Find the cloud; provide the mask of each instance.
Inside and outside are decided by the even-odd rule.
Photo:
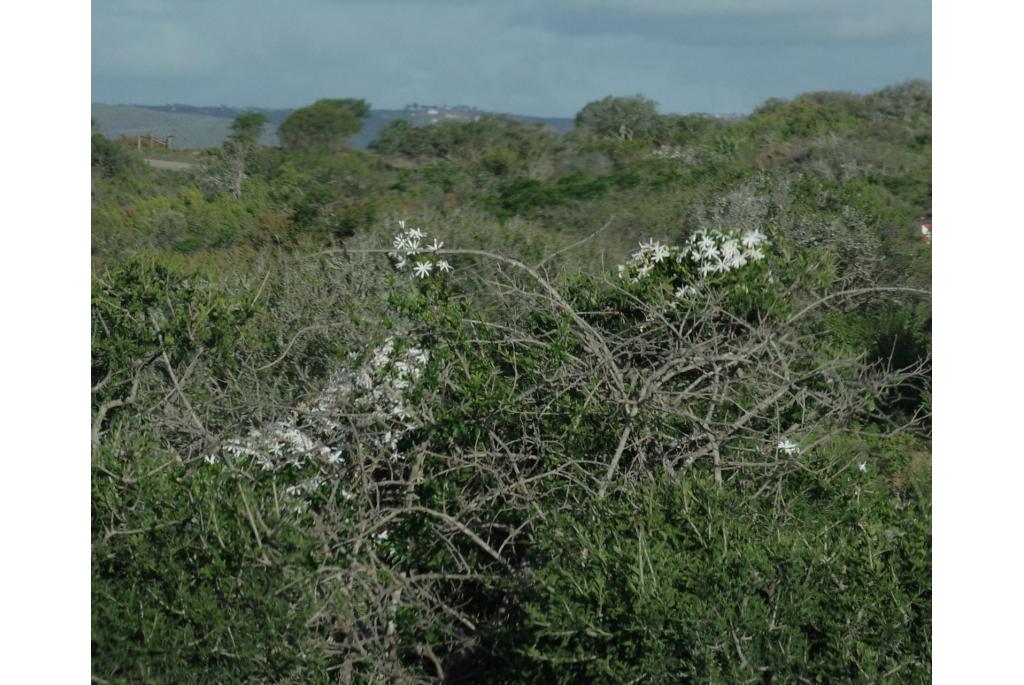
[[[661,102],[663,111],[746,111],[771,96],[789,97],[808,89],[874,89],[903,79],[930,76],[930,6],[919,0],[862,0],[858,3],[802,0],[706,0],[670,2],[666,0],[524,0],[512,3],[491,0],[299,0],[260,3],[243,0],[93,0],[93,100],[103,102],[226,104],[283,107],[302,105],[321,97],[365,97],[378,107],[400,107],[409,102],[466,104],[499,111],[569,116],[591,100],[610,94],[643,93]]]
[[[916,0],[860,0],[856,3],[801,0],[786,0],[671,2],[664,0],[641,0],[632,3],[612,2],[608,0],[577,0],[533,5],[516,13],[514,21],[523,25],[531,25],[565,36],[614,36],[630,35],[678,43],[719,46],[752,45],[778,46],[809,45],[827,46],[842,42],[872,43],[919,39],[930,35],[929,3]]]

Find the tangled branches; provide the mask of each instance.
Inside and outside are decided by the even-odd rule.
[[[641,480],[687,478],[692,469],[709,469],[724,489],[736,479],[763,481],[763,488],[806,466],[803,458],[841,433],[867,425],[888,432],[927,430],[927,410],[900,415],[884,412],[883,400],[928,374],[928,359],[907,368],[867,364],[862,355],[830,342],[821,316],[838,304],[869,295],[926,294],[891,288],[824,293],[811,300],[805,281],[768,255],[767,237],[757,232],[734,235],[704,232],[683,249],[645,242],[616,278],[557,283],[539,267],[479,250],[430,248],[430,256],[491,263],[492,270],[468,270],[482,280],[465,290],[487,290],[498,307],[478,309],[441,270],[414,273],[418,292],[402,303],[421,322],[400,336],[394,334],[286,420],[244,439],[225,441],[220,455],[238,469],[248,458],[256,468],[279,471],[291,484],[284,494],[296,498],[296,511],[309,518],[330,559],[319,579],[321,607],[309,621],[335,657],[343,683],[361,676],[412,683],[456,679],[489,632],[506,619],[508,588],[531,583],[531,535],[546,518]],[[400,270],[417,259],[419,230],[411,247],[406,232],[396,242]]]

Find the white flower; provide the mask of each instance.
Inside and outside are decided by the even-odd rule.
[[[402,270],[407,266],[406,258],[402,257],[397,259],[395,265],[397,269]]]
[[[766,236],[758,230],[750,231],[743,234],[741,241],[746,248],[751,249],[756,248],[767,241]]]
[[[399,226],[404,230],[405,228],[406,220],[404,219],[398,221]]]
[[[655,247],[652,253],[652,258],[655,263],[659,263],[670,256],[670,251],[668,246],[659,243]]]
[[[680,300],[688,299],[694,296],[698,293],[697,289],[691,285],[684,285],[677,288],[673,295]]]
[[[384,541],[388,540],[389,534],[387,530],[382,530],[382,531],[374,535],[375,540]]]
[[[721,247],[721,253],[723,258],[727,261],[731,261],[740,254],[739,242],[734,239],[729,239],[724,241]]]
[[[452,272],[453,268],[447,261],[442,259],[437,262],[437,266],[440,271],[445,272]]]
[[[867,468],[866,462],[859,462],[858,467],[859,471],[864,472],[866,472]]]
[[[779,441],[777,450],[783,452],[788,456],[793,456],[800,453],[800,448],[797,443],[787,438],[786,438]]]
[[[422,239],[425,235],[421,230],[417,228],[412,228],[407,233],[409,237],[417,240]]]
[[[726,270],[741,268],[747,264],[747,258],[742,252],[725,259],[724,265]]]
[[[433,264],[429,262],[419,262],[414,268],[414,272],[416,276],[422,279],[427,277],[430,273],[433,267]]]
[[[750,248],[743,253],[745,258],[751,261],[759,261],[763,259],[764,255],[763,251],[759,248]]]
[[[625,265],[620,265],[617,266],[618,277],[622,278],[624,277],[625,269],[626,269]]]
[[[435,252],[443,247],[443,242],[440,242],[436,239],[434,239],[433,243],[424,249],[428,252]]]
[[[406,248],[408,244],[406,238],[402,234],[396,235],[393,241],[393,246],[398,250],[402,250]]]

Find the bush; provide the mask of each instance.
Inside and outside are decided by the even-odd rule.
[[[538,536],[537,569],[522,602],[524,633],[516,636],[523,670],[508,681],[561,683],[856,682],[930,683],[930,500],[928,467],[912,462],[916,447],[911,441],[878,441],[862,445],[852,441],[815,454],[766,495],[757,483],[731,478],[722,488],[706,473],[693,473],[677,482],[663,480],[634,486],[605,501],[592,500],[575,511],[549,518]]]
[[[223,468],[184,464],[154,443],[136,441],[94,454],[92,480],[92,666],[94,676],[110,683],[238,683],[261,682],[326,683],[325,657],[304,625],[315,608],[311,579],[323,556],[298,517],[286,509],[272,506],[275,498],[268,482],[243,487]]]
[[[126,151],[113,143],[100,133],[93,133],[92,138],[92,168],[106,177],[113,177],[126,172],[134,166],[134,162]]]

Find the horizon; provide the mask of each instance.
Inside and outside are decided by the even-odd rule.
[[[931,80],[931,18],[928,0],[868,0],[854,5],[833,0],[696,0],[684,3],[661,0],[525,0],[515,3],[440,1],[297,0],[285,6],[274,3],[254,5],[236,0],[196,2],[96,0],[92,3],[92,101],[99,104],[225,102],[263,102],[239,108],[293,109],[323,97],[362,97],[379,109],[396,110],[411,102],[471,102],[481,110],[550,118],[569,117],[587,103],[608,95],[646,95],[665,113],[743,113],[774,97],[788,99],[813,91],[869,92],[910,80]]]
[[[219,108],[237,110],[290,111],[306,106],[320,98],[316,98],[307,102],[286,106],[268,106],[251,104],[205,103],[200,104],[187,102],[108,102],[94,100],[89,104],[115,107],[138,107],[143,108],[166,107]],[[587,103],[583,103],[574,112],[559,114],[526,114],[521,112],[492,110],[468,103],[453,104],[424,102],[410,102],[403,106],[378,106],[370,101],[371,111],[405,111],[415,107],[437,107],[449,109],[467,109],[484,113],[505,114],[538,118],[572,119]],[[831,89],[801,92],[781,99],[789,100],[816,92],[831,92],[844,93],[863,97],[883,89],[911,81],[923,81],[931,84],[931,78],[925,79],[905,79],[885,84],[877,88],[865,91]],[[659,114],[681,116],[697,114],[705,114],[713,116],[748,115],[769,100],[777,99],[775,95],[764,100],[744,111],[713,112],[696,110],[686,111],[664,111],[659,107]],[[606,95],[628,95],[610,93]],[[647,97],[646,93],[639,93]]]

